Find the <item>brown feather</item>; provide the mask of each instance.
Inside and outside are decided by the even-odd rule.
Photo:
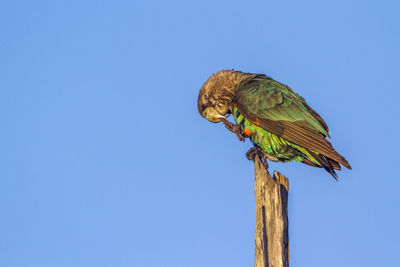
[[[328,134],[329,137],[329,129],[326,123],[318,113],[316,112],[304,101],[303,104],[305,106],[315,119],[317,119],[317,120],[326,131]]]
[[[276,121],[265,119],[256,118],[258,117],[249,111],[245,106],[237,102],[236,104],[239,111],[242,115],[251,121],[258,121],[262,127],[268,131],[281,137],[291,142],[307,149],[313,151],[317,152],[343,165],[349,169],[351,169],[350,165],[345,158],[335,151],[330,142],[326,140],[324,135],[317,131],[314,131],[308,128],[303,127],[297,123],[286,121]]]
[[[327,159],[331,165],[335,170],[341,170],[341,167],[339,163],[329,158],[327,158]]]
[[[330,163],[328,158],[321,154],[317,154],[311,151],[308,151],[312,156],[315,160],[316,159],[325,170],[332,175],[335,180],[338,180],[338,177],[333,167]]]
[[[322,167],[320,166],[305,158],[304,158],[302,162],[303,163],[304,163],[310,166],[320,168]]]

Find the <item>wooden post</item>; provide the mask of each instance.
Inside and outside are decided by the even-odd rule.
[[[287,178],[275,171],[273,177],[269,173],[265,168],[258,157],[256,155],[255,164],[255,188],[256,210],[255,250],[255,262],[254,267],[289,267],[289,249],[288,226],[288,214],[287,210],[289,182]]]

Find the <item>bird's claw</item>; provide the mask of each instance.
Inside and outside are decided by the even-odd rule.
[[[227,129],[232,132],[235,133],[239,140],[243,142],[245,141],[245,137],[246,137],[241,130],[239,126],[230,122],[225,119],[223,119],[224,124]]]
[[[267,160],[268,159],[275,162],[278,161],[278,158],[274,157],[275,156],[270,155],[258,147],[252,147],[251,150],[250,148],[246,154],[246,157],[248,160],[255,161],[256,156],[258,156],[263,165],[267,170],[269,166]]]

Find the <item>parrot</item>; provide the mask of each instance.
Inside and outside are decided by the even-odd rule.
[[[264,74],[249,73],[233,70],[221,70],[210,76],[200,89],[198,97],[198,110],[201,116],[213,123],[223,122],[226,128],[237,135],[239,140],[244,142],[247,137],[254,145],[246,154],[247,159],[254,161],[258,156],[263,165],[268,169],[268,160],[275,162],[300,162],[313,167],[323,168],[338,181],[336,170],[341,170],[341,164],[350,170],[352,168],[346,159],[336,151],[326,137],[330,138],[328,126],[319,114],[308,105],[303,97],[296,93],[288,86],[275,80]],[[227,120],[229,115],[233,116],[234,123]]]

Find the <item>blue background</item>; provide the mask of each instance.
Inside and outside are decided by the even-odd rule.
[[[218,70],[232,68],[243,71],[265,73],[290,86],[303,97],[328,123],[335,148],[349,160],[354,170],[339,172],[339,183],[324,171],[298,163],[271,164],[271,170],[277,169],[290,178],[290,254],[292,267],[398,266],[400,213],[398,191],[400,184],[398,171],[399,139],[399,79],[400,45],[398,1],[204,1],[173,1],[4,1],[0,2],[0,209],[0,266],[112,266],[187,267],[253,266],[254,257],[254,232],[255,222],[253,166],[243,155],[252,146],[248,140],[244,145],[220,124],[211,124],[198,114],[196,103],[198,91],[209,75]]]

